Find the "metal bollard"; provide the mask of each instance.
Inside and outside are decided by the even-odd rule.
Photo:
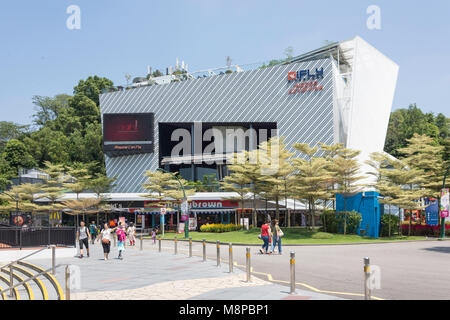
[[[189,257],[192,257],[192,239],[190,236],[189,241]]]
[[[67,265],[65,269],[65,289],[66,293],[65,294],[65,298],[66,300],[70,300],[70,272],[69,265]]]
[[[161,252],[161,236],[160,235],[158,240],[159,242],[159,252]]]
[[[295,294],[296,289],[295,280],[295,252],[290,252],[290,294]]]
[[[56,246],[54,245],[51,246],[52,252],[52,274],[55,275],[56,273]]]
[[[143,248],[143,235],[141,235],[140,238],[140,249],[142,252]]]
[[[370,269],[370,259],[367,257],[365,257],[364,260],[364,294],[365,300],[371,300],[371,291],[369,287]]]
[[[246,249],[246,272],[247,282],[250,282],[251,280],[251,266],[250,253],[250,249],[248,246]]]
[[[218,239],[216,243],[217,251],[217,267],[221,266],[220,265],[220,242]]]
[[[175,236],[174,239],[174,252],[176,256],[177,253],[177,236]]]
[[[232,243],[229,243],[229,272],[232,273],[233,271],[233,256]]]
[[[10,265],[10,271],[9,269],[10,273],[10,297],[13,297],[14,296],[14,292],[13,288],[14,284],[13,275],[13,265]]]
[[[202,242],[203,246],[203,262],[207,261],[206,260],[206,241],[207,240],[203,239],[203,244]]]

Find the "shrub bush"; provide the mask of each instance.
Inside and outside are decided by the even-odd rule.
[[[422,224],[412,224],[411,227],[411,236],[421,236],[438,237],[440,236],[441,226],[433,226]],[[402,235],[408,235],[409,228],[409,224],[404,222],[401,226],[402,231]],[[450,236],[450,224],[446,223],[445,228],[445,234],[446,236]]]
[[[362,218],[361,214],[355,211],[347,212],[340,212],[334,213],[336,212],[330,210],[326,210],[321,214],[321,218],[323,226],[321,230],[326,232],[333,233],[343,233],[344,229],[344,220],[346,217],[347,230],[346,228],[347,234],[356,234],[360,226]]]
[[[211,232],[218,233],[234,231],[241,230],[243,227],[239,225],[229,224],[205,224],[200,227],[200,231],[203,232]]]
[[[323,231],[331,233],[338,233],[338,222],[336,218],[336,214],[335,211],[331,210],[325,210],[321,215],[322,226],[321,231]]]
[[[330,239],[334,236],[330,233],[324,232],[318,232],[314,234],[310,237],[313,239]]]
[[[396,234],[398,233],[399,227],[399,219],[398,215],[390,214],[385,214],[381,216],[381,223],[380,236],[385,237],[389,236],[389,220],[390,218],[391,231],[391,235]]]

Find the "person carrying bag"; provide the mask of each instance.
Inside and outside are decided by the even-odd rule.
[[[278,254],[282,255],[282,251],[281,238],[285,235],[279,226],[279,222],[278,220],[274,220],[274,228],[273,239],[271,248],[270,252],[273,253],[275,247],[278,243]]]

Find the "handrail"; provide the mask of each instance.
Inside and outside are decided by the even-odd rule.
[[[35,279],[40,276],[49,272],[53,270],[53,268],[49,268],[49,269],[43,271],[37,274],[32,277],[30,277],[19,283],[13,286],[9,286],[8,288],[1,291],[0,290],[0,295],[1,295],[5,292],[11,289],[13,289],[17,287],[22,285],[27,282]],[[59,267],[64,266],[64,264],[60,264],[56,266],[55,269]]]
[[[26,256],[12,262],[11,262],[8,264],[1,267],[0,268],[1,269],[3,269],[11,265],[16,263],[17,262],[29,257],[46,249],[50,249],[50,246],[46,246],[46,247],[40,249]]]

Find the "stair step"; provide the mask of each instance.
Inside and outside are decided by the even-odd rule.
[[[58,300],[64,300],[65,298],[62,288],[57,280],[51,273],[47,272],[42,275],[51,285],[55,290],[57,297]],[[45,271],[44,269],[40,267],[30,263],[28,262],[20,261],[16,263],[31,270],[32,270],[38,273]]]

